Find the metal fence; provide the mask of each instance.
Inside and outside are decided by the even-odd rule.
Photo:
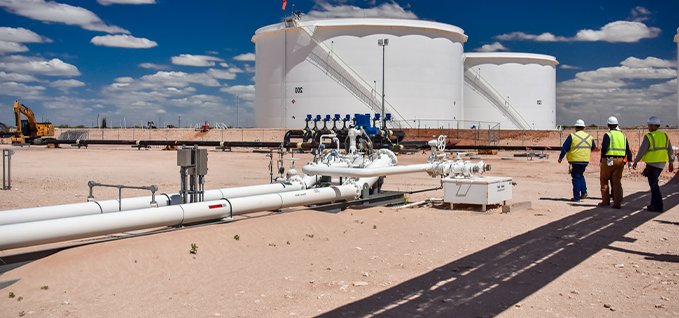
[[[498,145],[500,140],[500,122],[470,121],[466,120],[426,119],[412,119],[407,121],[412,128],[403,130],[407,131],[407,136],[411,138],[429,138],[435,135],[443,134],[452,139],[474,140],[474,145]],[[403,124],[400,126],[407,126]]]

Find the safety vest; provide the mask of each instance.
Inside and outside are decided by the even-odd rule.
[[[590,158],[592,144],[593,138],[588,134],[581,130],[570,134],[572,141],[570,149],[567,153],[567,160],[570,162],[589,162]]]
[[[626,138],[624,134],[616,130],[614,132],[613,130],[606,133],[609,137],[610,143],[607,152],[603,155],[608,156],[625,156],[626,152],[626,147],[627,143]]]
[[[645,137],[649,140],[649,147],[646,153],[642,156],[641,160],[647,163],[653,163],[664,162],[668,161],[669,139],[667,135],[663,132],[657,131],[646,133]]]

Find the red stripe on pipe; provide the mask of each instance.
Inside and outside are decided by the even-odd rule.
[[[210,205],[209,208],[210,209],[220,208],[225,207],[225,204],[219,204],[217,205]]]

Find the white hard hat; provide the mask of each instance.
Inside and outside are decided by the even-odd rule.
[[[585,124],[583,120],[582,119],[578,119],[578,121],[577,119],[574,125],[576,127],[585,127]]]
[[[660,126],[661,124],[660,120],[657,116],[653,116],[649,118],[648,123],[649,124],[656,125]]]
[[[607,123],[607,124],[612,125],[617,125],[618,123],[618,119],[616,117],[612,116],[608,118]]]

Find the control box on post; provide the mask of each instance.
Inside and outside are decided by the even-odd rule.
[[[177,150],[177,166],[180,166],[181,184],[179,192],[183,199],[183,203],[198,202],[202,202],[204,197],[204,177],[207,173],[207,149],[199,149],[196,145],[192,148],[183,148]]]

